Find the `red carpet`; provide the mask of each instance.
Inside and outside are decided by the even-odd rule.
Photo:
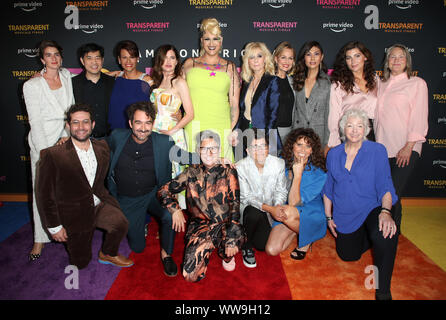
[[[291,300],[291,295],[280,257],[271,257],[262,252],[256,252],[257,268],[249,269],[244,266],[240,253],[236,255],[236,269],[232,272],[227,272],[222,268],[221,261],[216,252],[212,253],[206,276],[206,278],[197,283],[189,283],[185,281],[180,270],[176,277],[170,278],[164,275],[162,263],[160,259],[160,251],[159,240],[155,238],[158,227],[157,223],[152,222],[149,226],[149,234],[145,251],[139,254],[132,253],[130,257],[135,263],[134,267],[122,269],[107,295],[105,300],[143,300],[147,299],[154,300],[280,300]],[[178,266],[182,263],[184,243],[184,232],[176,235],[175,247],[173,257]]]

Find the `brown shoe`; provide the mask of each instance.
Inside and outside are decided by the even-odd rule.
[[[101,250],[99,253],[99,257],[98,261],[103,264],[110,264],[119,267],[131,267],[134,263],[133,261],[121,255],[113,256],[103,254]]]

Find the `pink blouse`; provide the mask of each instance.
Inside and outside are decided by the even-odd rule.
[[[353,93],[347,93],[339,83],[332,83],[330,95],[330,107],[328,119],[328,128],[330,133],[328,143],[328,147],[335,147],[341,143],[339,132],[339,122],[345,111],[354,108],[364,110],[370,119],[374,119],[375,111],[377,100],[377,87],[372,91],[369,90],[367,93],[361,91],[359,87],[355,84],[353,88]]]
[[[416,76],[408,78],[406,72],[396,76],[392,76],[385,82],[379,80],[378,87],[378,101],[376,115],[374,122],[376,141],[384,144],[387,150],[389,159],[395,157],[408,141],[416,143],[413,150],[421,155],[422,143],[425,142],[428,129],[428,91],[426,83],[424,80]]]

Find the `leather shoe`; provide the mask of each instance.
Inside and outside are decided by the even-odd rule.
[[[171,256],[166,256],[162,261],[165,275],[169,277],[174,277],[177,275],[178,271],[177,267]]]
[[[103,264],[110,264],[119,267],[131,267],[134,263],[133,261],[121,255],[113,256],[103,254],[101,250],[99,253],[99,257],[98,261]]]

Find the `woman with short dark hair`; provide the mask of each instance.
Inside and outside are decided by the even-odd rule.
[[[120,65],[123,71],[117,73],[117,76],[111,96],[109,110],[109,117],[108,119],[111,129],[120,128],[128,128],[129,126],[125,111],[128,106],[133,103],[143,101],[149,101],[150,87],[152,80],[150,76],[143,72],[136,70],[139,62],[139,49],[135,42],[128,40],[124,40],[119,42],[115,49],[115,54]]]

